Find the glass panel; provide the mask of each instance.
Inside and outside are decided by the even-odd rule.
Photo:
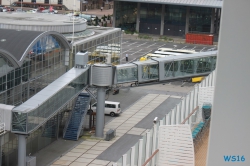
[[[138,75],[137,67],[133,67],[129,68],[117,69],[117,82],[119,83],[131,81],[137,81]]]
[[[182,76],[189,75],[189,74],[193,74],[194,72],[194,60],[184,60],[180,61],[180,71],[182,74]]]
[[[147,64],[149,65],[144,65],[140,66],[142,67],[142,79],[146,80],[157,79],[159,78],[159,72],[158,74],[159,65],[157,64]]]
[[[137,3],[135,2],[126,2],[116,1],[115,4],[116,12],[116,16],[115,20],[116,26],[114,27],[118,27],[129,32],[134,32],[135,30],[136,25],[137,9]]]
[[[159,35],[160,34],[161,20],[161,13],[162,5],[160,4],[145,3],[141,3],[140,12],[140,22],[139,29],[140,33],[146,33],[155,34]]]
[[[186,8],[185,6],[169,5],[165,5],[165,9],[164,24],[164,35],[177,36],[184,36],[185,34],[186,16]]]
[[[189,32],[201,32],[210,33],[211,23],[211,18],[212,10],[211,8],[197,7],[190,7],[189,24]]]

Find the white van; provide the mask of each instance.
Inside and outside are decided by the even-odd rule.
[[[105,108],[104,113],[107,114],[108,114],[113,117],[114,116],[120,114],[122,112],[120,106],[120,102],[106,101],[105,102]],[[95,104],[91,105],[91,109],[88,110],[88,114],[93,113],[91,112],[96,112],[97,107],[97,103],[93,103]]]

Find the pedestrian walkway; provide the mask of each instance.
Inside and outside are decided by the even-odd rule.
[[[162,103],[171,96],[170,95],[156,94],[149,94],[142,98],[130,107],[117,118],[116,118],[107,124],[104,129],[104,133],[110,129],[116,129],[116,137],[110,141],[106,141],[99,139],[89,137],[69,152],[64,155],[54,162],[51,166],[63,166],[67,165],[72,166],[110,166],[121,157],[127,150],[124,153],[121,146],[125,146],[127,149],[134,145],[132,139],[122,139],[131,142],[131,146],[128,144],[123,142],[123,145],[120,140],[126,133],[128,137],[132,137],[137,138],[136,143],[140,137],[146,133],[147,129],[143,128],[136,128],[135,125],[143,119]],[[108,158],[107,155],[112,157],[113,156],[119,155],[118,159],[112,159],[113,161],[109,160],[105,160],[105,158]],[[116,148],[111,148],[116,145]],[[112,151],[114,154],[109,153]]]
[[[208,147],[209,134],[207,133],[206,132],[206,137],[204,138],[203,139],[202,145],[199,148],[195,155],[195,165],[198,166],[206,166],[206,162]]]

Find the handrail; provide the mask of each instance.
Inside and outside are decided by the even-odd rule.
[[[142,166],[146,166],[150,161],[159,151],[159,149],[157,149],[145,162]]]
[[[180,124],[185,124],[186,121],[190,118],[193,113],[199,109],[199,106],[197,106],[188,116],[188,117],[184,119],[184,121]]]

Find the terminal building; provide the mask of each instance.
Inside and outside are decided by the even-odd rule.
[[[13,108],[20,105],[31,98],[64,74],[74,66],[75,62],[74,56],[77,52],[82,51],[89,53],[89,61],[98,62],[104,61],[105,59],[99,60],[103,55],[99,52],[95,52],[97,47],[111,45],[115,43],[120,47],[121,41],[121,30],[118,28],[92,27],[88,27],[85,19],[74,20],[74,26],[72,21],[69,17],[61,15],[31,14],[22,13],[1,13],[0,18],[0,97],[1,113],[0,122],[10,122],[5,124],[5,132],[1,133],[1,164],[7,166],[12,166],[17,164],[18,152],[18,136],[11,132],[11,119],[6,120],[6,117],[11,117],[7,113],[3,114],[3,111],[13,106]],[[64,125],[68,115],[67,111],[72,107],[72,102],[61,108],[61,111],[50,117],[48,121],[38,128],[27,137],[27,154],[32,154],[45,147],[57,139],[61,134]],[[110,55],[114,56],[112,48],[109,52]],[[119,63],[119,58],[116,57],[116,63]],[[92,55],[93,51],[96,54]],[[84,77],[88,76],[85,73]],[[12,126],[12,129],[16,128]]]
[[[184,37],[188,33],[193,33],[218,34],[219,30],[220,20],[220,14],[222,5],[222,1],[216,0],[204,0],[198,1],[190,0],[192,1],[186,0],[181,1],[173,0],[148,0],[150,1],[138,0],[132,1],[114,0],[114,7],[113,18],[114,16],[113,26],[122,28],[124,30],[132,31],[132,32],[136,31],[140,33],[153,34],[158,35],[177,36]]]

